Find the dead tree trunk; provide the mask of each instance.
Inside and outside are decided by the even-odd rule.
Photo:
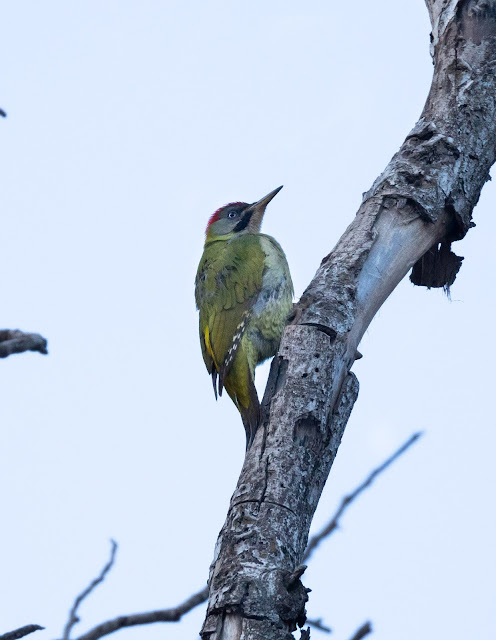
[[[432,24],[431,49],[434,65],[433,82],[422,115],[396,155],[365,196],[356,217],[322,264],[296,307],[294,318],[285,331],[278,356],[274,359],[264,400],[267,418],[245,460],[224,526],[220,532],[210,573],[208,611],[201,633],[203,640],[292,640],[292,631],[304,623],[307,592],[300,581],[302,556],[306,545],[310,525],[358,391],[358,382],[350,371],[360,339],[382,303],[411,268],[414,284],[450,287],[462,261],[449,250],[451,241],[461,239],[472,225],[471,216],[496,155],[496,0],[426,0]]]

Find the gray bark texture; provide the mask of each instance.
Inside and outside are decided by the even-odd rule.
[[[426,0],[432,24],[431,46],[434,68],[432,85],[421,117],[381,176],[364,196],[359,212],[331,253],[323,261],[295,309],[294,316],[285,330],[278,355],[274,358],[263,403],[265,418],[247,455],[216,548],[210,571],[208,611],[201,633],[202,640],[292,640],[294,631],[304,624],[307,592],[300,580],[310,525],[358,392],[358,383],[351,369],[359,342],[379,307],[411,268],[414,284],[450,287],[462,261],[449,250],[452,241],[462,238],[471,226],[472,213],[496,156],[496,0]]]

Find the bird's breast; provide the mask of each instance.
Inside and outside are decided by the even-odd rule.
[[[284,253],[276,241],[267,236],[261,236],[260,241],[266,257],[262,282],[262,286],[252,310],[251,318],[247,333],[246,339],[250,344],[253,351],[250,359],[255,365],[276,354],[282,333],[292,306],[293,287],[289,270]]]

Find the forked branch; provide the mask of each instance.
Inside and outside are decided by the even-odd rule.
[[[97,640],[102,637],[123,628],[134,626],[163,622],[175,622],[180,621],[181,617],[206,600],[208,596],[208,588],[206,587],[191,596],[181,604],[173,608],[121,616],[105,622],[95,627],[86,633],[80,636],[77,640]]]
[[[204,587],[177,606],[167,609],[125,615],[103,622],[77,638],[77,640],[97,640],[104,636],[124,628],[161,622],[176,622],[193,609],[207,600],[208,596],[208,587]],[[339,508],[330,520],[328,525],[311,539],[307,548],[305,559],[309,558],[314,549],[326,538],[330,536],[337,528],[339,520],[343,513],[377,477],[382,473],[417,441],[421,434],[416,432],[406,442],[380,465],[371,471],[365,480],[343,499]],[[112,541],[111,556],[99,575],[76,599],[69,615],[69,619],[64,630],[63,640],[69,640],[72,627],[79,621],[77,612],[84,599],[90,595],[98,584],[102,582],[114,564],[117,545]],[[306,621],[312,626],[324,632],[330,632],[329,628],[323,624],[321,619]],[[304,571],[305,567],[301,566],[295,572],[292,580],[297,581]]]
[[[94,590],[97,586],[103,582],[106,576],[113,566],[118,545],[114,540],[111,540],[111,552],[109,560],[102,569],[99,575],[84,589],[82,593],[78,595],[74,602],[73,606],[70,611],[68,620],[64,629],[62,640],[69,640],[72,629],[80,620],[78,616],[78,609],[81,604]]]

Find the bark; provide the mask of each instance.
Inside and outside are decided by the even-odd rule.
[[[369,323],[392,290],[416,263],[414,279],[418,285],[450,287],[462,260],[450,252],[451,241],[462,238],[471,226],[472,212],[495,159],[496,131],[496,0],[426,0],[432,22],[431,49],[434,65],[433,82],[422,115],[389,165],[366,194],[356,217],[331,253],[325,259],[295,309],[294,316],[285,330],[278,355],[273,362],[263,404],[266,415],[252,448],[248,451],[225,523],[219,535],[210,571],[208,612],[201,633],[203,640],[291,640],[297,627],[304,624],[307,593],[300,580],[303,570],[301,565],[310,525],[358,392],[358,382],[350,370],[357,353],[357,347]]]

